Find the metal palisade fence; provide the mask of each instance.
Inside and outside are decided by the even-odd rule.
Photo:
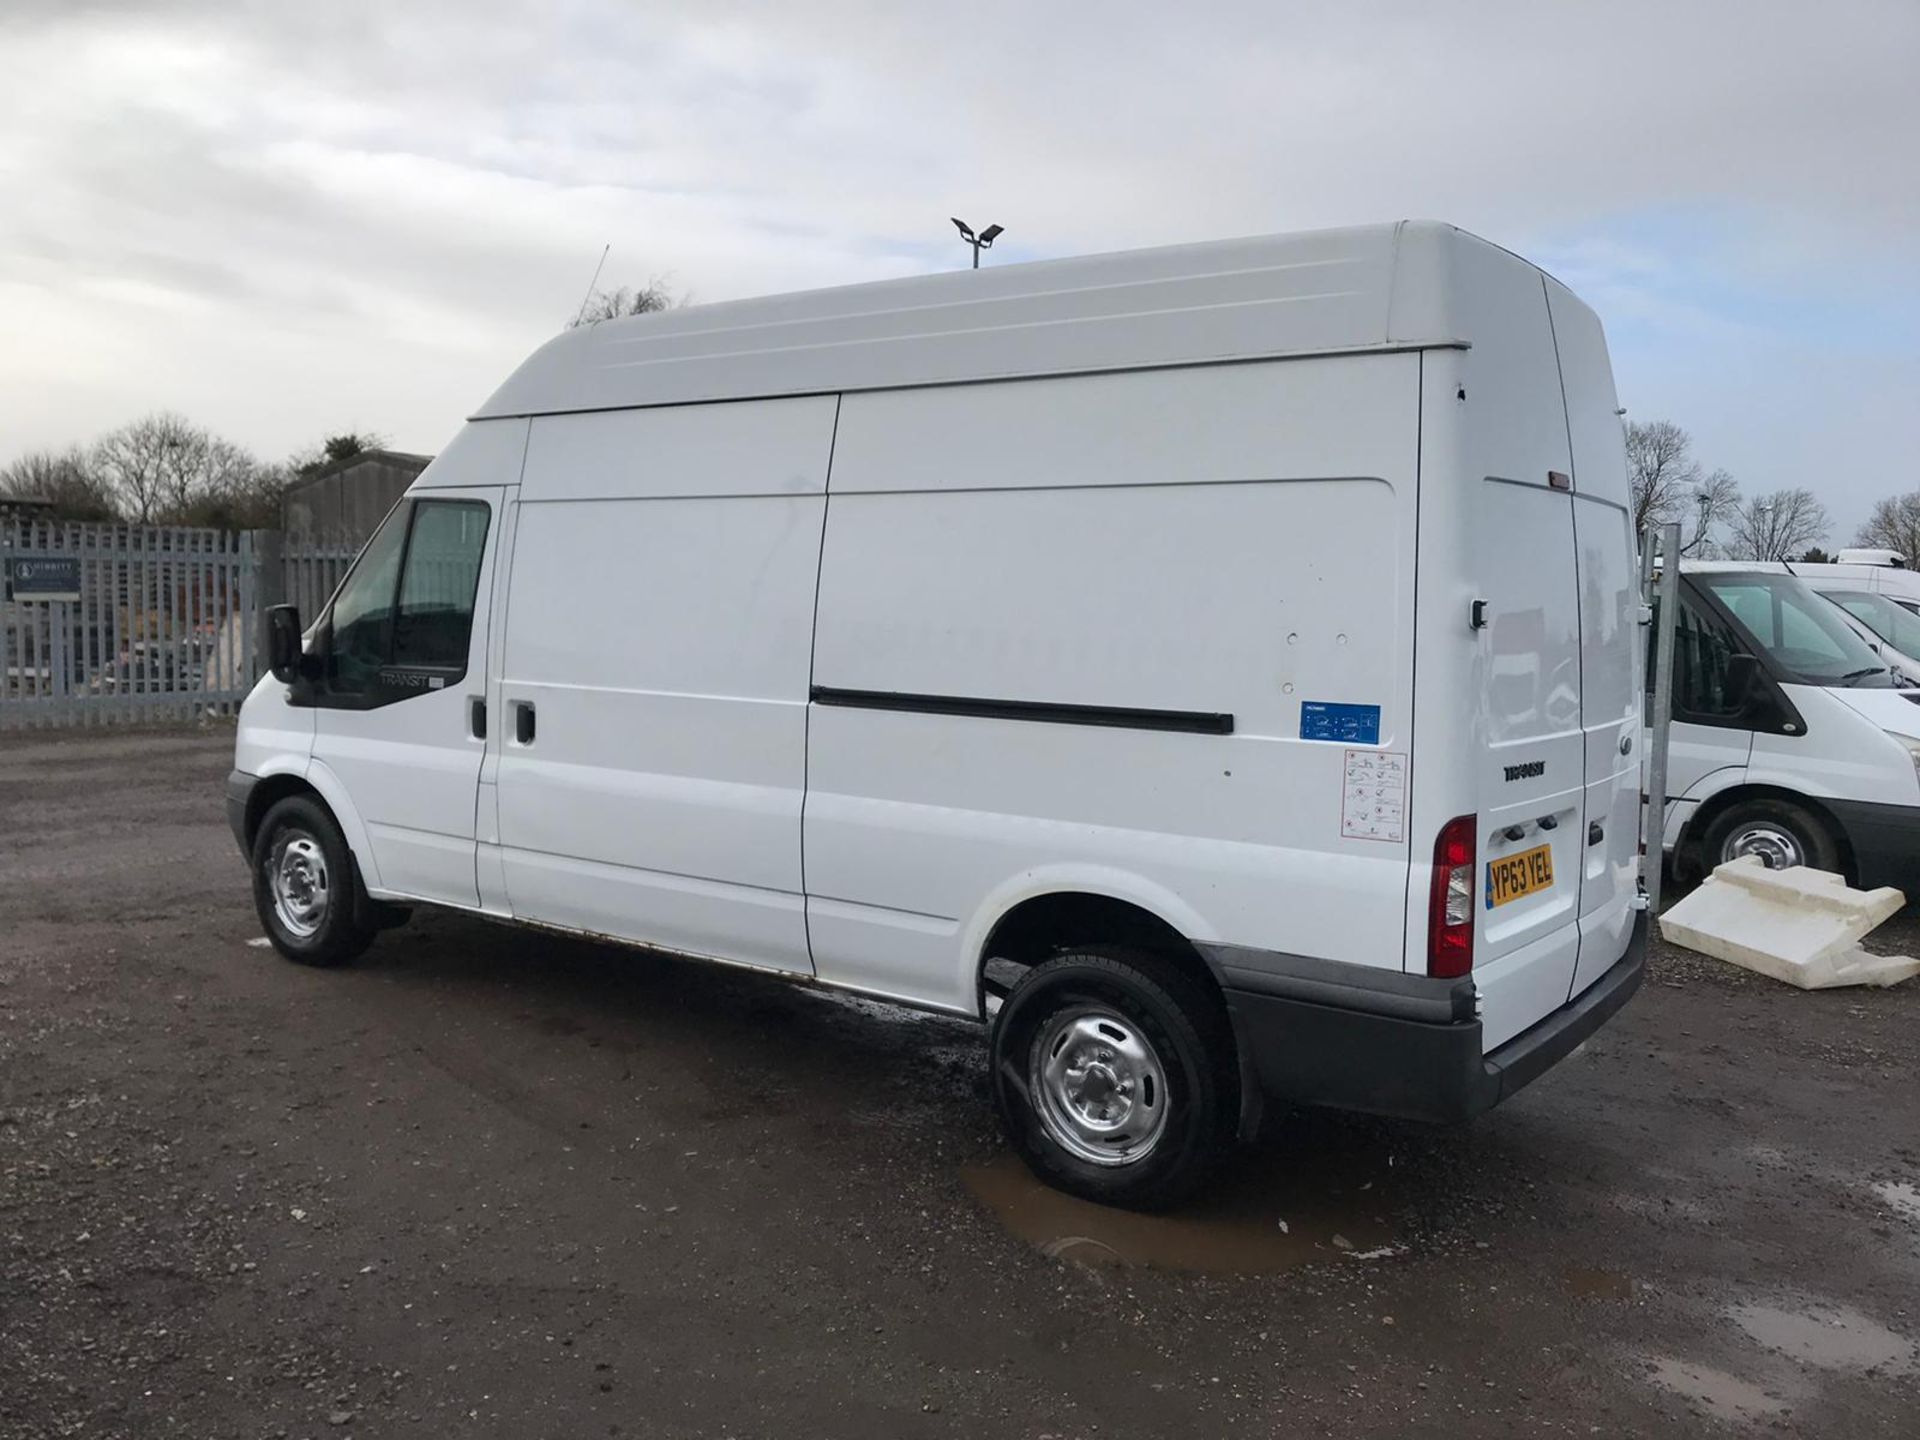
[[[282,556],[278,532],[229,533],[210,529],[0,518],[0,729],[186,720],[234,713],[261,672],[259,615],[285,593],[314,615],[353,559],[350,547],[325,547]]]
[[[298,546],[288,545],[281,554],[282,588],[277,597],[297,606],[305,623],[317,617],[357,555],[360,547],[356,544],[313,542]],[[265,568],[271,568],[272,546],[266,543],[262,547]]]

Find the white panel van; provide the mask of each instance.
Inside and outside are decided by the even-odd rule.
[[[1920,691],[1862,637],[1846,611],[1777,562],[1683,562],[1675,633],[1665,850],[1683,870],[1699,871],[1748,854],[1775,868],[1804,864],[1846,874],[1860,885],[1911,885],[1920,868]]]
[[[1534,1078],[1623,1005],[1641,981],[1645,926],[1639,880],[1640,614],[1620,426],[1601,325],[1569,291],[1516,256],[1444,225],[1408,223],[982,270],[667,312],[567,332],[526,360],[416,482],[304,636],[290,610],[272,612],[272,670],[242,711],[228,805],[267,935],[292,960],[339,963],[422,902],[744,965],[988,1023],[993,1087],[1013,1144],[1041,1176],[1079,1195],[1147,1208],[1186,1196],[1269,1098],[1437,1120],[1472,1116]]]

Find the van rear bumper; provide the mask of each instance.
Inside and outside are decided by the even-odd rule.
[[[1293,1104],[1312,1104],[1405,1118],[1444,1122],[1463,1121],[1499,1103],[1563,1058],[1627,1003],[1643,981],[1648,925],[1646,914],[1638,915],[1625,953],[1601,978],[1572,1001],[1489,1054],[1482,1054],[1482,1024],[1469,1010],[1452,1018],[1422,1018],[1408,1013],[1406,977],[1388,974],[1397,984],[1374,1000],[1358,985],[1331,996],[1323,985],[1306,991],[1292,975],[1250,973],[1240,952],[1229,958],[1220,946],[1210,956],[1223,979],[1244,1069],[1268,1098]]]

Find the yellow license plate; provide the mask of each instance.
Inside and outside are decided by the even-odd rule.
[[[1542,845],[1532,849],[1488,862],[1486,880],[1486,905],[1490,909],[1551,887],[1553,883],[1551,845]]]

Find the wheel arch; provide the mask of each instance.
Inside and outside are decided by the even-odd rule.
[[[305,794],[315,799],[327,809],[340,829],[357,868],[362,885],[369,891],[378,891],[380,883],[377,868],[364,826],[339,778],[320,761],[312,760],[299,772],[286,772],[262,777],[249,800],[247,818],[247,839],[250,847],[257,832],[257,827],[272,804],[289,795]],[[269,786],[275,787],[268,798],[255,800]]]
[[[1154,902],[1137,893],[1115,893],[1125,887],[1061,875],[1052,887],[1024,886],[993,910],[991,920],[975,929],[979,940],[968,949],[974,963],[975,991],[980,1017],[990,1023],[997,1003],[1025,969],[1075,945],[1113,945],[1142,950],[1180,969],[1217,1001],[1235,1050],[1233,1062],[1240,1075],[1237,1130],[1246,1139],[1257,1131],[1263,1111],[1263,1095],[1252,1071],[1220,979],[1197,943],[1214,938],[1195,914],[1170,895]]]
[[[1186,935],[1155,912],[1131,900],[1086,890],[1064,889],[1043,892],[1026,897],[1003,912],[988,931],[976,955],[976,976],[983,985],[988,964],[996,960],[1031,966],[1072,945],[1118,944],[1143,949],[1174,961],[1217,988],[1217,980],[1198,949]]]
[[[308,796],[317,800],[321,798],[300,773],[282,772],[261,777],[247,794],[243,825],[244,841],[249,854],[257,838],[261,824],[268,811],[282,800],[294,796]]]

